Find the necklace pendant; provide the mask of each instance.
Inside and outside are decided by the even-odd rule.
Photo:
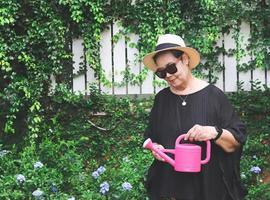
[[[186,106],[187,102],[186,104],[186,101],[183,101],[182,104],[182,106]]]

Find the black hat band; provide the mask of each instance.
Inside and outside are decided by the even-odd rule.
[[[177,47],[182,47],[180,45],[169,43],[165,43],[157,45],[155,51],[157,51],[168,48]]]

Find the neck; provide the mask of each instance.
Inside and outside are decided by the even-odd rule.
[[[180,86],[176,87],[170,87],[172,92],[179,95],[185,95],[191,93],[194,89],[194,85],[196,85],[197,78],[195,78],[191,73],[190,75]]]
[[[171,91],[176,94],[179,95],[187,95],[198,91],[202,89],[208,85],[208,83],[202,80],[195,78],[192,74],[188,79],[179,86],[177,87],[170,87]]]

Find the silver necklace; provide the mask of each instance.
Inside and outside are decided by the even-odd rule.
[[[186,98],[182,98],[179,94],[180,99],[181,97],[182,103],[181,102],[182,106],[186,106],[187,104],[186,100],[188,96],[187,94],[185,97]]]

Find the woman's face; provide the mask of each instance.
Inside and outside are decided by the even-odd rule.
[[[178,88],[176,87],[181,87],[183,83],[184,83],[188,80],[190,72],[190,70],[188,66],[188,56],[185,54],[184,54],[179,58],[175,58],[172,53],[168,52],[169,53],[162,54],[157,58],[156,63],[159,69],[160,68],[165,68],[166,65],[170,63],[175,63],[177,68],[177,72],[173,74],[171,74],[167,73],[165,79],[171,87]]]

